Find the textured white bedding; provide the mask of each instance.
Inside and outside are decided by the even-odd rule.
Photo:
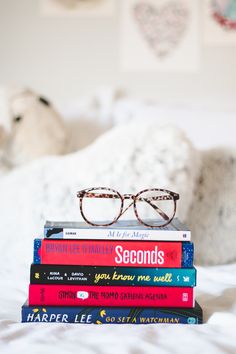
[[[198,301],[202,305],[205,316],[203,325],[91,325],[43,323],[27,324],[20,324],[20,308],[27,295],[27,286],[29,274],[29,267],[22,264],[21,268],[17,271],[14,262],[7,251],[8,256],[4,256],[2,261],[3,250],[1,248],[1,263],[0,276],[1,280],[0,307],[0,353],[8,354],[21,353],[74,353],[89,354],[93,353],[106,354],[117,353],[121,354],[174,353],[228,353],[236,353],[236,264],[224,266],[198,268],[198,285],[196,293]]]
[[[141,154],[134,160],[131,149],[126,152],[126,160],[120,157],[120,148],[113,149],[114,157],[119,159],[120,166],[112,165],[106,146],[114,136],[107,136],[105,140],[80,153],[60,158],[50,158],[15,172],[0,181],[0,194],[1,198],[0,211],[1,232],[0,237],[0,354],[25,353],[54,353],[109,354],[184,353],[236,353],[236,264],[212,267],[198,267],[198,283],[195,296],[204,310],[204,325],[108,325],[98,326],[92,325],[38,324],[20,324],[21,306],[26,299],[29,280],[29,273],[32,256],[33,239],[42,228],[44,219],[77,219],[77,206],[74,199],[76,188],[88,187],[97,181],[98,185],[106,184],[121,188],[121,191],[127,192],[127,188],[138,188],[144,184],[153,185],[157,180],[168,180],[174,170],[172,166],[171,151],[166,153],[169,161],[169,174],[165,176],[160,166],[157,175],[148,172],[140,177],[131,174],[131,167],[125,164],[132,158],[132,170],[148,162]],[[180,164],[189,164],[195,153],[185,145],[177,144],[175,160]],[[152,156],[149,152],[155,141],[154,134],[150,145],[144,138],[142,145],[150,159],[147,164],[151,165],[157,160],[158,155]],[[172,181],[173,186],[177,185],[186,186],[187,180],[194,180],[195,172],[191,170],[192,175],[183,174],[177,175],[181,180]],[[190,203],[190,197],[183,188],[181,195],[185,205]],[[122,180],[122,170],[130,174],[130,181]],[[105,155],[106,165],[100,165]],[[127,144],[127,139],[123,137],[122,144]],[[183,216],[186,212],[184,208],[180,208]],[[98,157],[91,161],[96,151]],[[133,142],[138,146],[134,135]],[[178,139],[178,134],[173,138]]]

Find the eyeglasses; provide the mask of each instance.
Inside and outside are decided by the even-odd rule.
[[[87,223],[93,226],[108,226],[114,224],[132,205],[137,219],[142,224],[148,227],[162,227],[168,225],[174,217],[176,212],[176,202],[179,198],[179,194],[165,189],[156,189],[158,188],[146,189],[141,191],[135,195],[131,194],[124,194],[122,195],[117,191],[113,189],[105,187],[96,187],[82,190],[77,192],[77,196],[80,201],[80,211],[83,218]],[[124,204],[125,200],[131,200],[131,202],[124,210]],[[104,212],[106,216],[106,221],[104,221]]]

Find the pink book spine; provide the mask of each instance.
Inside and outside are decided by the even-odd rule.
[[[69,285],[51,285],[31,284],[29,287],[29,305],[43,305],[76,306],[118,306],[159,307],[185,307],[190,308],[194,307],[194,301],[193,288],[187,287],[145,287],[135,286],[131,287],[121,286],[81,286],[77,285],[73,286]]]

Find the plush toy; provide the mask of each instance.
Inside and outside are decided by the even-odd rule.
[[[47,155],[53,155],[62,154],[66,151],[67,139],[67,130],[60,116],[51,105],[48,100],[32,91],[27,89],[22,89],[18,90],[8,89],[2,94],[0,108],[1,106],[0,139],[0,148],[1,170],[18,166],[35,159]]]

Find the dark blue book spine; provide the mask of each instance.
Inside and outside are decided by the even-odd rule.
[[[22,322],[48,322],[67,323],[90,324],[157,324],[161,323],[180,324],[202,324],[202,308],[196,303],[195,308],[169,308],[165,309],[151,308],[138,308],[132,307],[133,308],[110,307],[71,307],[33,306],[24,305],[22,308]]]
[[[193,267],[194,251],[194,246],[193,242],[182,242],[182,267],[184,268],[188,268]]]
[[[36,239],[34,240],[33,257],[33,263],[37,264],[41,264],[40,250],[42,241],[41,239]]]

